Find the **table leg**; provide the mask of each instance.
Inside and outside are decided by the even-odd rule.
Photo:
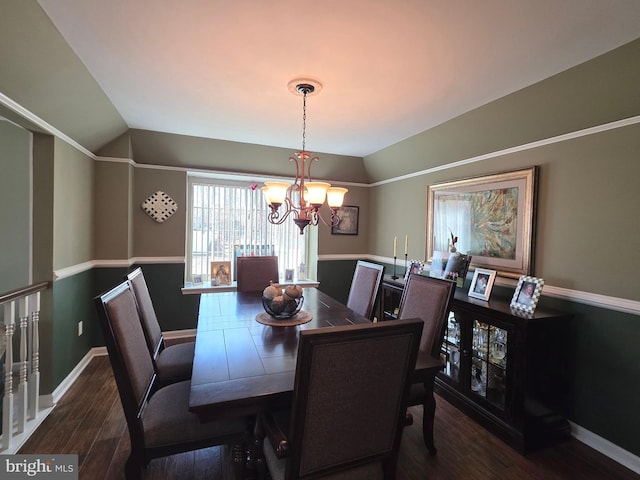
[[[256,473],[256,478],[259,480],[263,480],[267,479],[267,469],[264,456],[263,445],[265,436],[265,432],[259,415],[256,420],[253,432],[253,437],[251,443],[251,452],[249,461]]]

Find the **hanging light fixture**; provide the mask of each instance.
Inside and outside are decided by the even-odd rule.
[[[289,82],[289,89],[293,92],[303,96],[303,119],[302,150],[294,154],[289,160],[296,163],[296,176],[293,184],[282,182],[266,182],[262,189],[266,201],[271,209],[267,220],[273,224],[282,224],[289,215],[294,215],[293,220],[300,229],[300,234],[304,234],[304,230],[307,225],[317,226],[319,219],[328,226],[336,226],[341,221],[337,214],[337,209],[342,206],[344,196],[348,190],[340,187],[332,187],[329,183],[312,181],[311,174],[311,164],[319,158],[306,150],[306,97],[321,89],[321,85],[316,81],[304,79],[297,79]],[[326,221],[320,214],[319,210],[326,200],[331,212],[330,220]],[[281,216],[279,209],[284,206],[284,211]]]

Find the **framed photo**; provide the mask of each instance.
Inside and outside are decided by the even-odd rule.
[[[215,261],[211,263],[211,285],[227,285],[231,284],[231,261]]]
[[[529,314],[533,314],[542,291],[544,280],[539,278],[528,276],[521,276],[517,285],[510,305],[512,309]]]
[[[429,276],[437,278],[443,278],[446,265],[447,265],[449,254],[449,252],[443,251],[434,251],[431,258],[431,262],[429,270]]]
[[[468,296],[480,299],[485,301],[489,300],[490,295],[495,279],[497,272],[494,270],[489,270],[476,267],[472,280],[468,294]]]
[[[331,233],[335,235],[358,235],[359,206],[342,206],[337,209],[337,214],[340,219],[338,225],[331,228]]]
[[[285,281],[288,282],[292,282],[294,279],[294,269],[286,269],[285,272]]]
[[[442,278],[456,282],[457,286],[462,287],[464,283],[471,262],[472,256],[458,252],[453,252],[449,254]]]
[[[473,266],[496,270],[500,275],[514,278],[530,274],[533,263],[533,250],[536,184],[538,167],[533,166],[527,169],[430,185],[427,191],[427,258],[430,262],[435,251],[448,251],[452,237],[459,237],[455,248],[473,257]]]
[[[407,281],[410,274],[413,273],[422,274],[423,272],[423,262],[414,260],[410,260],[410,265],[407,269],[405,273],[404,279],[405,283]]]

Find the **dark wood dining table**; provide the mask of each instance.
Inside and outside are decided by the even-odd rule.
[[[249,415],[290,406],[294,384],[299,330],[304,329],[364,323],[371,321],[315,288],[304,289],[304,301],[302,309],[313,316],[308,323],[285,327],[264,325],[256,321],[256,316],[264,311],[260,293],[228,292],[201,294],[189,404],[189,409],[205,421],[234,414]],[[443,363],[427,354],[419,355],[413,381],[418,382],[433,376],[441,367]]]

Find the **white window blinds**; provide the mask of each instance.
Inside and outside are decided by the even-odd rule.
[[[190,207],[187,241],[187,281],[194,281],[194,277],[200,277],[204,282],[210,280],[210,266],[212,261],[231,261],[235,266],[235,257],[242,255],[276,255],[279,259],[279,274],[284,279],[285,269],[294,269],[303,262],[307,263],[305,244],[305,236],[299,234],[299,230],[292,220],[288,218],[282,225],[272,225],[266,220],[269,211],[260,188],[249,185],[234,185],[210,183],[205,179],[194,178],[190,179]]]

